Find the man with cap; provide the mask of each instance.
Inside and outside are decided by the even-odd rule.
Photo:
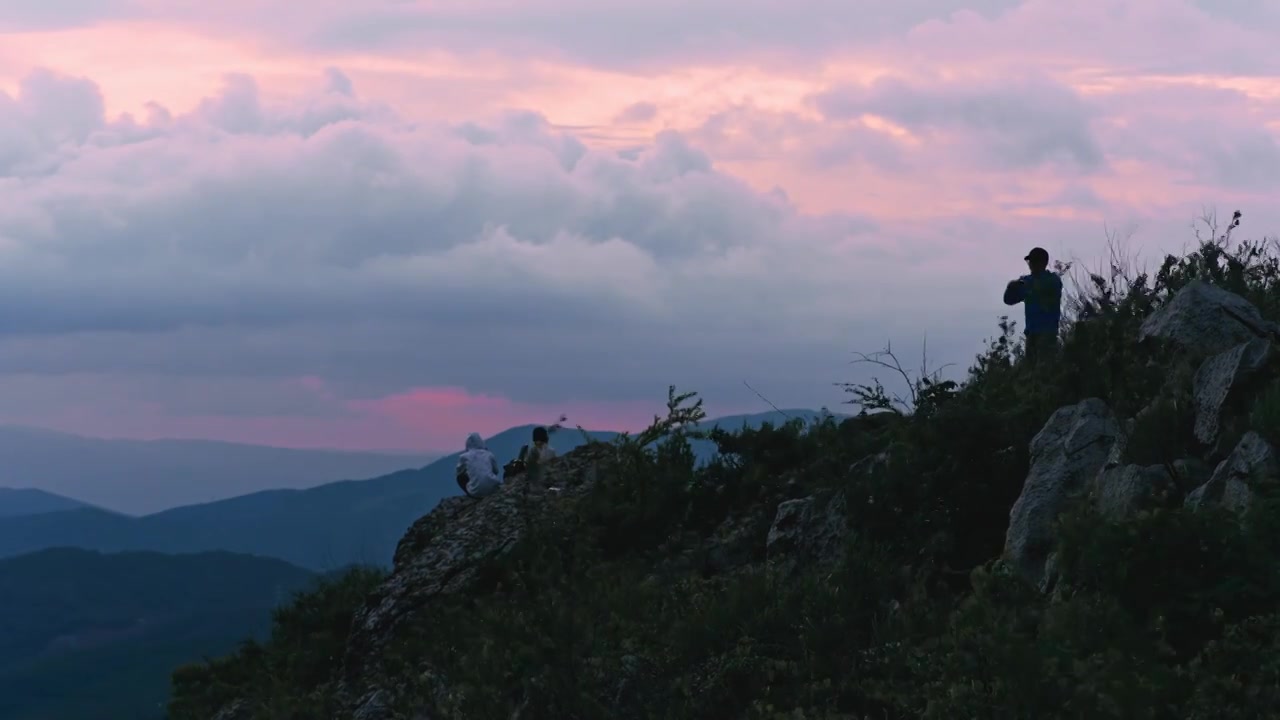
[[[1048,269],[1049,257],[1046,249],[1035,247],[1024,258],[1031,272],[1009,283],[1004,293],[1004,303],[1009,306],[1022,302],[1025,308],[1025,327],[1027,356],[1031,361],[1056,349],[1060,320],[1062,285],[1060,277]]]

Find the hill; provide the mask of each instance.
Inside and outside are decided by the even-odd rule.
[[[87,507],[86,503],[31,488],[8,488],[0,487],[0,518],[63,511]]]
[[[127,514],[147,514],[182,505],[207,502],[271,488],[307,488],[334,481],[375,477],[406,468],[423,466],[439,455],[421,455],[293,449],[200,440],[162,440],[148,441],[97,439],[39,429],[5,426],[0,427],[0,457],[4,458],[3,484],[12,487],[28,487],[73,498],[98,507]]]
[[[242,639],[261,635],[269,628],[273,609],[315,581],[312,573],[277,560],[222,553],[171,556],[155,553],[102,554],[76,549],[55,549],[0,561],[0,683],[0,719],[13,720],[100,717],[161,718],[168,693],[168,670],[174,665],[234,650]]]
[[[228,551],[278,558],[314,570],[328,570],[345,565],[387,565],[404,530],[443,498],[459,494],[454,478],[457,453],[439,460],[419,470],[405,470],[369,480],[336,482],[304,490],[271,490],[134,518],[92,508],[0,520],[0,558],[52,547],[70,546],[112,552],[139,550],[174,552]],[[511,428],[488,439],[488,446],[503,460],[514,457],[529,438],[534,425]],[[556,434],[552,444],[564,453],[586,442],[579,431],[565,429]],[[737,416],[708,422],[736,427],[777,417],[776,412],[751,416]],[[588,431],[591,437],[605,442],[616,437],[616,432]],[[714,444],[704,444],[702,452],[714,451]],[[788,411],[795,415],[813,411]]]
[[[1154,272],[1084,277],[1067,298],[1070,313],[1058,350],[1031,360],[1007,321],[960,383],[918,377],[904,403],[895,404],[876,386],[856,388],[868,416],[710,435],[723,452],[699,468],[684,428],[699,412],[687,399],[642,438],[584,447],[483,499],[451,498],[414,523],[401,540],[388,578],[369,580],[362,598],[318,594],[298,601],[342,619],[331,632],[300,643],[298,627],[282,622],[259,648],[175,670],[171,720],[249,720],[285,716],[372,720],[399,718],[748,718],[861,718],[1220,719],[1274,717],[1280,693],[1280,351],[1280,259],[1275,246],[1219,241],[1166,261]],[[307,673],[264,671],[287,663],[306,665]]]

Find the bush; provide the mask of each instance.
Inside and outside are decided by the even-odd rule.
[[[320,579],[311,591],[296,594],[291,602],[275,611],[270,638],[265,644],[247,640],[235,655],[177,669],[173,676],[173,695],[167,711],[169,720],[207,719],[231,701],[244,701],[259,717],[303,719],[332,716],[334,709],[326,687],[341,664],[354,612],[385,577],[384,570],[357,566],[337,576]]]

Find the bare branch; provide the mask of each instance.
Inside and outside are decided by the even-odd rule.
[[[856,397],[846,403],[862,406],[864,412],[869,409],[886,410],[901,414],[913,413],[919,408],[922,390],[935,393],[942,372],[955,363],[948,363],[933,371],[928,370],[927,337],[922,349],[922,361],[915,377],[904,367],[892,349],[891,343],[887,342],[884,350],[870,354],[855,352],[856,357],[850,364],[868,364],[891,370],[903,379],[909,392],[909,399],[897,393],[890,395],[885,389],[878,377],[872,376],[872,384],[856,383],[835,383]]]

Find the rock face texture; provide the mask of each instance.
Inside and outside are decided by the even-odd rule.
[[[1257,487],[1280,481],[1280,461],[1274,448],[1255,432],[1248,432],[1215,469],[1196,457],[1181,458],[1164,465],[1125,464],[1127,438],[1135,426],[1135,419],[1119,422],[1101,399],[1089,399],[1057,410],[1031,442],[1031,466],[1021,494],[1011,510],[1004,553],[1006,560],[1027,580],[1046,590],[1053,583],[1052,525],[1072,497],[1087,491],[1099,513],[1114,520],[1145,510],[1182,504],[1188,507],[1222,506],[1240,513],[1247,509]],[[1263,319],[1256,307],[1237,295],[1195,280],[1149,317],[1141,327],[1141,338],[1158,337],[1194,358],[1204,358],[1193,379],[1191,389],[1195,407],[1194,437],[1205,446],[1215,446],[1228,435],[1221,431],[1225,416],[1238,398],[1246,397],[1254,379],[1263,374],[1272,357],[1277,326]],[[1138,415],[1157,411],[1152,403]]]
[[[1142,324],[1139,334],[1140,341],[1152,338],[1164,340],[1184,351],[1198,357],[1207,357],[1221,353],[1254,339],[1280,336],[1277,325],[1264,319],[1256,307],[1240,296],[1199,280],[1192,280],[1177,295],[1158,309]]]
[[[778,505],[774,521],[767,537],[767,552],[771,561],[783,563],[790,571],[805,562],[828,563],[838,561],[843,555],[845,538],[848,532],[845,499],[840,493],[823,497],[812,496],[786,501]]]
[[[431,708],[448,704],[450,684],[431,667],[416,668],[410,677],[387,672],[376,660],[395,638],[402,623],[415,614],[428,611],[433,600],[483,590],[482,568],[491,560],[507,554],[522,540],[533,524],[572,521],[576,500],[590,491],[600,476],[608,474],[613,455],[609,446],[587,446],[548,463],[535,477],[515,476],[499,492],[478,500],[462,496],[448,498],[412,526],[401,541],[395,554],[393,571],[355,617],[344,661],[339,693],[346,716],[360,720],[402,720],[404,709],[396,710],[404,686],[411,684],[420,696],[424,687],[435,689],[431,698],[419,698],[418,718],[431,718]],[[765,558],[791,571],[809,563],[830,563],[841,558],[848,529],[843,496],[835,492],[776,502],[764,501],[759,516],[730,516],[705,538],[681,538],[685,553],[672,556],[669,562],[710,573],[731,572]]]
[[[1273,485],[1280,481],[1280,462],[1273,447],[1255,432],[1249,432],[1243,437],[1229,456],[1218,465],[1208,482],[1191,492],[1184,501],[1188,507],[1201,507],[1219,505],[1240,514],[1247,510],[1254,495],[1254,489],[1266,485]]]
[[[1010,524],[1006,535],[1005,555],[1014,567],[1029,581],[1042,585],[1047,581],[1045,570],[1053,539],[1052,525],[1071,496],[1083,490],[1101,471],[1109,456],[1119,433],[1118,423],[1108,406],[1101,399],[1091,398],[1074,405],[1058,409],[1031,442],[1031,467],[1022,492],[1010,512]]]
[[[1128,464],[1103,469],[1091,485],[1097,509],[1105,516],[1117,519],[1130,516],[1139,511],[1168,506],[1176,498],[1180,500],[1179,487],[1174,478],[1164,466]]]
[[[402,620],[428,606],[434,598],[466,592],[474,587],[484,564],[509,552],[523,537],[532,523],[557,521],[551,514],[572,512],[571,499],[583,495],[596,481],[602,464],[610,456],[607,448],[588,446],[544,466],[537,474],[512,477],[499,492],[477,500],[463,496],[447,498],[411,527],[398,545],[391,574],[355,617],[344,663],[342,692],[355,717],[365,720],[391,719],[390,700],[394,695],[393,679],[380,677],[372,661],[389,644]]]
[[[1229,350],[1211,357],[1202,364],[1196,374],[1193,383],[1193,394],[1196,412],[1195,437],[1205,445],[1212,444],[1217,438],[1224,408],[1230,396],[1237,394],[1258,371],[1264,367],[1272,355],[1273,345],[1269,339],[1254,339],[1240,344]]]

